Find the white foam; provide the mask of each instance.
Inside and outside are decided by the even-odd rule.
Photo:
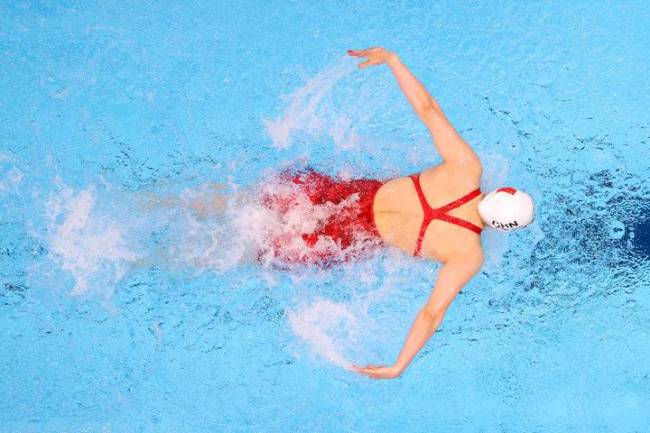
[[[353,195],[337,204],[329,203],[314,205],[298,186],[278,176],[266,179],[262,185],[243,191],[236,187],[231,191],[216,190],[209,184],[184,190],[181,194],[147,193],[132,195],[115,188],[104,180],[79,190],[68,187],[61,179],[55,179],[56,190],[45,203],[46,236],[50,259],[60,269],[72,276],[74,285],[70,293],[75,296],[98,293],[109,300],[125,273],[136,266],[156,264],[174,269],[180,268],[198,272],[224,272],[247,262],[256,261],[265,267],[293,267],[299,272],[305,267],[297,262],[309,255],[334,257],[342,261],[367,250],[372,240],[359,235],[350,247],[343,248],[330,238],[321,236],[315,245],[307,245],[302,234],[314,232],[334,214],[346,212],[357,204],[358,196]],[[293,204],[284,212],[263,203],[263,197],[291,198]],[[288,266],[286,257],[295,259],[294,265]],[[207,205],[204,213],[202,203]]]
[[[19,184],[22,180],[24,176],[24,174],[22,171],[15,167],[13,167],[7,174],[8,179],[14,184]]]
[[[414,317],[404,315],[399,304],[402,300],[395,302],[396,288],[405,286],[407,280],[411,275],[405,263],[406,258],[403,254],[391,251],[388,258],[380,263],[384,269],[383,282],[377,287],[378,261],[357,262],[343,266],[344,277],[332,277],[336,286],[346,295],[340,300],[326,299],[321,294],[310,300],[305,288],[300,286],[296,289],[297,305],[286,314],[292,332],[305,344],[311,357],[345,369],[350,369],[352,364],[390,362],[396,354],[391,352],[399,342],[403,340],[403,330]]]
[[[317,299],[312,304],[293,311],[289,311],[287,315],[289,323],[294,334],[305,341],[309,342],[312,355],[323,359],[337,366],[349,369],[351,362],[344,353],[345,348],[358,343],[362,330],[359,320],[349,305],[325,299]]]
[[[348,76],[356,69],[353,62],[349,59],[344,57],[312,78],[303,86],[299,88],[287,98],[288,103],[283,113],[275,119],[262,119],[264,125],[276,148],[284,149],[289,147],[302,137],[308,137],[313,140],[326,137],[332,140],[338,149],[350,149],[358,146],[361,139],[354,126],[354,121],[359,118],[349,111],[355,109],[353,104],[335,104],[332,100],[334,93],[333,88]]]
[[[24,177],[24,173],[19,169],[15,167],[13,167],[5,173],[4,178],[0,178],[0,192],[5,191],[11,191],[15,193],[19,192],[19,188],[22,181]]]
[[[77,192],[61,184],[61,188],[58,193],[51,195],[46,204],[50,257],[60,264],[61,269],[70,273],[74,279],[74,286],[70,294],[77,296],[93,291],[100,291],[107,299],[112,295],[116,283],[123,277],[127,263],[139,259],[141,255],[131,250],[125,241],[121,223],[109,214],[94,212],[96,196],[95,186],[91,186]]]
[[[355,193],[337,203],[313,204],[305,193],[296,185],[278,176],[267,178],[264,183],[247,191],[230,193],[223,211],[217,218],[199,219],[190,212],[185,212],[182,219],[175,224],[179,225],[177,242],[170,246],[170,254],[177,265],[190,264],[198,270],[213,270],[222,271],[233,268],[241,263],[256,260],[266,267],[280,266],[286,268],[304,260],[310,262],[308,256],[325,256],[341,261],[366,253],[374,240],[363,233],[357,234],[350,246],[343,248],[332,238],[320,235],[314,245],[309,245],[302,235],[316,232],[333,216],[354,210],[359,197]],[[263,203],[266,198],[292,202],[286,209]]]

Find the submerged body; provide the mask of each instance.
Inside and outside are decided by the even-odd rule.
[[[290,170],[283,172],[279,177],[279,184],[288,188],[274,188],[261,194],[261,203],[286,223],[268,233],[267,239],[259,246],[258,259],[265,261],[270,258],[275,265],[308,264],[317,264],[323,266],[359,258],[383,244],[381,237],[374,223],[373,204],[377,191],[384,185],[383,181],[372,179],[339,180],[309,168],[296,171]],[[302,222],[306,220],[305,224],[294,224],[297,218]]]

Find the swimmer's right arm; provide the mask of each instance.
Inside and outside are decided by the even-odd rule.
[[[353,366],[355,371],[373,378],[395,378],[402,374],[414,358],[435,332],[442,322],[447,311],[457,294],[481,268],[483,260],[482,254],[458,260],[449,261],[441,268],[434,288],[427,302],[419,311],[413,323],[400,352],[394,364],[388,367],[373,365],[369,365],[365,367]]]
[[[446,117],[438,103],[420,82],[401,61],[396,54],[380,47],[375,47],[362,50],[348,50],[349,55],[357,57],[364,57],[368,60],[358,65],[362,68],[387,63],[397,80],[404,94],[418,116],[430,131],[436,148],[445,162],[461,164],[480,169],[480,160],[476,154],[460,135]]]

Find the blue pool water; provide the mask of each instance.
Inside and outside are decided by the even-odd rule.
[[[0,5],[0,426],[0,432],[650,432],[650,130],[650,8],[646,2],[385,2],[110,2],[3,1]],[[306,267],[284,270],[250,259],[261,231],[270,223],[255,201],[255,192],[284,167],[308,164],[331,175],[383,177],[409,174],[438,162],[432,145],[386,69],[358,70],[344,50],[380,44],[396,51],[437,98],[464,137],[475,146],[485,164],[483,188],[512,183],[531,193],[537,202],[537,219],[530,229],[508,235],[484,233],[487,260],[484,269],[458,297],[441,328],[400,380],[374,381],[347,371],[349,363],[391,363],[435,279],[437,266],[387,249],[368,259],[325,270]],[[233,199],[219,217],[200,217],[189,203],[206,198],[218,182]]]

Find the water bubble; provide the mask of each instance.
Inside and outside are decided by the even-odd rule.
[[[609,224],[609,230],[608,232],[611,239],[621,239],[625,234],[625,225],[620,221],[616,220],[612,220]]]

